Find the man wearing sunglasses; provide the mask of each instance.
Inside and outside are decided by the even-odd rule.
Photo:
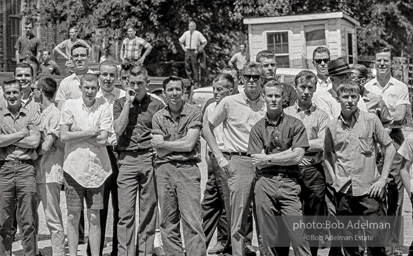
[[[323,46],[320,46],[315,49],[313,53],[313,64],[316,69],[317,73],[317,91],[324,90],[329,90],[332,88],[332,84],[328,71],[328,63],[330,60],[330,53],[329,49]]]
[[[276,73],[277,67],[275,55],[272,51],[268,50],[263,50],[258,53],[256,57],[256,61],[262,64],[264,71],[265,71],[264,82],[265,83],[271,80],[276,79]],[[297,93],[294,87],[293,86],[288,84],[282,83],[284,87],[283,109],[284,108],[294,105],[297,100]]]
[[[88,69],[89,54],[90,54],[88,46],[84,44],[78,43],[71,48],[71,57],[73,61],[75,68],[75,73],[69,76],[62,80],[58,89],[55,99],[58,105],[58,108],[61,109],[65,101],[69,99],[76,99],[81,98],[82,94],[80,90],[80,80],[83,75],[87,73],[93,73]]]
[[[255,169],[252,163],[251,157],[247,155],[249,134],[251,129],[255,123],[265,116],[266,111],[265,104],[262,94],[263,79],[265,74],[261,64],[256,62],[250,62],[245,65],[243,71],[243,81],[245,89],[238,94],[225,97],[215,108],[209,119],[209,123],[203,127],[203,134],[214,156],[217,160],[219,167],[223,169],[228,175],[228,183],[230,192],[231,218],[231,231],[232,255],[237,256],[245,256],[245,242],[248,231],[247,218],[252,199],[252,192],[255,181]],[[215,136],[212,131],[223,122],[224,132],[224,150],[219,149]]]

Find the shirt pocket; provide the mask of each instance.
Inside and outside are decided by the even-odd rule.
[[[374,142],[373,137],[359,137],[360,153],[368,157],[373,156],[374,148]]]

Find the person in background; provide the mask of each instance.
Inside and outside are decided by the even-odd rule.
[[[148,56],[152,49],[152,47],[147,41],[140,37],[136,36],[136,31],[134,27],[130,26],[127,31],[128,37],[124,39],[121,48],[121,52],[120,56],[122,63],[128,63],[140,65],[143,65],[146,57]],[[141,53],[144,48],[145,52]]]
[[[330,60],[330,53],[329,49],[323,46],[320,46],[315,49],[313,53],[313,64],[316,69],[317,73],[317,91],[323,90],[327,91],[331,89],[332,89],[332,84],[328,71],[328,64]]]
[[[51,58],[49,50],[43,50],[42,55],[42,61],[40,65],[40,72],[41,74],[50,75],[60,75],[60,71],[58,66],[56,62],[52,60],[51,59]]]
[[[16,50],[15,54],[16,62],[17,63],[21,62],[22,60],[28,56],[32,56],[38,59],[39,61],[41,53],[40,50],[41,44],[40,40],[33,33],[33,25],[32,21],[28,20],[25,24],[25,35],[23,35],[18,38],[14,47]]]
[[[43,207],[46,223],[51,235],[52,254],[56,256],[65,256],[65,237],[63,225],[62,213],[60,207],[60,192],[64,181],[63,174],[64,146],[59,139],[60,125],[60,110],[54,105],[54,96],[58,87],[56,82],[52,77],[43,76],[37,80],[32,88],[34,101],[40,104],[42,112],[40,118],[41,122],[40,126],[41,138],[41,142],[37,150],[39,157],[35,162],[36,172],[36,178],[38,195]]]
[[[240,51],[236,53],[233,55],[228,63],[228,66],[237,70],[237,77],[239,76],[244,66],[248,61],[249,63],[249,59],[247,59],[247,54],[246,45],[244,44],[240,44],[239,47]]]

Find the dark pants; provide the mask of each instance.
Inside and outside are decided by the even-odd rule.
[[[186,255],[197,256],[206,256],[205,236],[202,227],[202,218],[200,198],[201,197],[200,186],[201,174],[196,162],[183,162],[171,161],[173,162],[162,163],[156,166],[156,170],[157,188],[159,197],[160,209],[161,234],[163,243],[163,247],[166,255],[181,256],[185,255],[182,246],[180,231],[180,223],[182,223],[186,250]]]
[[[257,179],[254,191],[254,199],[257,217],[257,222],[262,238],[264,250],[263,255],[289,256],[289,245],[291,241],[295,256],[301,256],[310,255],[310,250],[308,242],[305,238],[304,229],[293,230],[293,221],[302,220],[302,205],[300,199],[301,188],[296,179],[268,174],[260,174]],[[287,218],[290,216],[296,216],[296,218]],[[276,217],[281,215],[283,218]]]
[[[117,179],[119,200],[119,221],[117,226],[118,232],[118,255],[137,255],[141,256],[148,255],[152,255],[154,247],[154,243],[156,224],[157,212],[157,198],[153,164],[153,153],[148,151],[135,152],[129,151],[122,151],[119,156],[119,174]],[[139,224],[136,236],[136,223],[135,219],[136,211],[137,193],[139,196]],[[136,237],[137,235],[138,253],[136,246]]]
[[[105,243],[106,228],[108,211],[109,207],[109,200],[110,194],[112,197],[113,221],[112,248],[111,256],[117,256],[117,243],[118,245],[117,236],[117,231],[116,227],[119,219],[118,211],[119,212],[118,202],[118,198],[117,179],[119,171],[116,158],[112,146],[106,146],[109,157],[112,169],[112,174],[105,180],[103,197],[104,203],[104,208],[100,212],[101,239],[100,251],[100,255],[102,255]],[[91,255],[89,242],[88,241],[87,251],[87,255]]]
[[[408,256],[413,256],[413,240],[410,245],[409,250]],[[410,200],[411,200],[412,208],[413,206],[413,194],[412,194]],[[412,218],[413,220],[413,216],[412,214]]]
[[[301,186],[301,197],[303,208],[304,220],[307,222],[317,222],[317,217],[326,215],[325,192],[326,188],[326,184],[323,167],[320,163],[315,165],[307,166],[300,167],[300,172],[299,183]],[[318,248],[319,245],[318,242],[310,243],[311,256],[317,256]],[[305,233],[308,235],[320,235],[321,233],[319,229],[317,233],[312,231]]]
[[[22,236],[23,255],[32,256],[36,254],[37,239],[36,238],[37,232],[36,228],[37,208],[37,203],[38,199],[36,186],[35,169],[32,163],[23,163],[1,162],[0,165],[0,255],[11,255],[12,243],[12,229],[14,218],[15,208],[17,207],[19,216],[20,216],[22,228]]]
[[[231,210],[230,205],[228,182],[226,173],[220,168],[213,154],[209,154],[211,158],[207,161],[208,169],[208,181],[207,181],[202,204],[203,229],[206,237],[206,247],[208,248],[216,228],[218,227],[218,232],[217,243],[221,243],[224,247],[224,252],[230,253],[231,247],[229,232],[230,230],[230,214]]]
[[[351,186],[347,193],[337,193],[337,215],[344,216],[382,216],[386,215],[381,204],[383,203],[382,198],[373,198],[368,195],[358,196],[353,196]],[[365,246],[353,247],[349,247],[343,246],[344,254],[350,256],[364,256]],[[386,251],[385,247],[372,247],[367,243],[368,248],[372,255],[377,256],[383,255],[384,256],[386,255]],[[341,235],[346,236],[352,236],[352,233],[346,229],[341,229],[340,231]],[[383,236],[372,234],[373,239],[383,239]],[[375,244],[384,244],[384,240],[383,242],[375,242]]]
[[[202,62],[204,57],[203,58],[203,53],[201,53],[195,54],[195,50],[188,50],[185,54],[185,70],[189,80],[194,83],[199,83],[199,61]]]

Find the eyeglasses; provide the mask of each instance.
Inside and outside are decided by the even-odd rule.
[[[314,59],[314,60],[317,64],[321,64],[322,62],[327,63],[331,60],[329,58],[327,59]]]
[[[75,59],[80,57],[81,58],[86,58],[87,56],[87,54],[78,54],[74,55],[71,55],[73,56],[71,57]]]
[[[257,81],[262,77],[259,75],[244,75],[244,79],[248,80],[248,81],[252,79],[254,80],[252,81]]]

